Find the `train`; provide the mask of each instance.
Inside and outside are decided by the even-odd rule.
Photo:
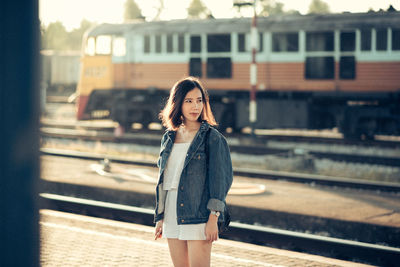
[[[67,51],[45,50],[40,50],[41,62],[41,87],[45,90],[47,94],[67,94],[75,93],[79,79],[80,75],[80,65],[81,51]]]
[[[253,126],[257,129],[337,129],[346,138],[372,138],[376,135],[400,135],[400,12],[396,11],[381,12],[267,16],[257,18],[257,83],[256,88],[257,120]],[[249,118],[250,78],[250,67],[252,60],[250,33],[252,18],[238,18],[220,19],[211,18],[200,20],[143,21],[117,24],[101,24],[90,29],[83,35],[80,73],[77,89],[77,120],[100,119],[111,119],[128,129],[132,123],[140,123],[145,127],[154,122],[159,122],[158,115],[166,101],[170,89],[177,80],[187,76],[198,77],[208,90],[213,111],[221,131],[241,132],[245,128],[251,126]]]

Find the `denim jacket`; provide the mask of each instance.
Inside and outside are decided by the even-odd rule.
[[[233,177],[232,165],[229,148],[225,138],[214,128],[210,126],[207,122],[203,121],[187,152],[178,188],[177,201],[177,224],[191,224],[204,223],[208,221],[210,210],[223,212],[226,205],[225,199],[232,183]],[[165,202],[167,191],[163,190],[163,185],[164,171],[176,137],[176,131],[166,131],[162,138],[161,143],[160,155],[157,163],[159,170],[158,182],[156,188],[156,202],[154,220],[156,222],[164,218],[164,212]],[[206,149],[205,145],[208,145],[208,152],[209,158],[207,169]],[[208,144],[204,143],[207,138]],[[223,221],[223,216],[219,219]],[[209,130],[208,138],[206,137]]]

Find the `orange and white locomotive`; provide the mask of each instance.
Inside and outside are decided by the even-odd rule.
[[[337,127],[347,137],[372,136],[376,134],[400,134],[400,12],[349,13],[322,15],[292,15],[261,17],[257,18],[258,42],[257,61],[257,121],[255,126],[262,129],[275,128],[320,129]],[[209,91],[211,105],[222,130],[229,128],[236,132],[249,125],[250,64],[252,60],[250,45],[251,18],[234,18],[230,19],[180,20],[115,24],[102,24],[88,31],[84,37],[81,64],[81,73],[78,85],[78,119],[92,119],[111,118],[126,127],[135,122],[141,123],[145,126],[152,122],[158,122],[158,114],[166,99],[168,91],[177,80],[189,75],[199,77]]]

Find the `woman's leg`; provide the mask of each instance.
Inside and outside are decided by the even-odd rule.
[[[190,265],[190,267],[209,267],[210,265],[210,261],[212,242],[210,242],[206,240],[188,240],[187,243],[188,250],[188,254]]]
[[[183,240],[180,240],[172,238],[168,238],[168,244],[170,253],[172,260],[173,263],[175,267],[189,267],[188,248],[187,241]]]

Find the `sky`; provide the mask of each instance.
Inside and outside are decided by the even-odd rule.
[[[39,0],[39,16],[42,23],[46,25],[52,22],[61,21],[68,31],[80,27],[80,22],[84,19],[94,22],[101,23],[121,23],[123,20],[124,6],[125,0]],[[366,12],[371,8],[376,11],[380,9],[387,9],[391,4],[396,10],[400,10],[400,0],[324,0],[329,5],[331,12],[338,13],[347,11],[350,12]],[[192,0],[164,0],[164,10],[160,17],[162,20],[179,19],[185,18],[187,14],[186,10]],[[210,9],[215,18],[228,18],[237,14],[232,6],[233,0],[202,0],[205,5]],[[160,0],[135,0],[141,9],[144,16],[152,19],[156,14]],[[311,0],[277,0],[284,4],[284,10],[298,10],[301,14],[306,14]]]

